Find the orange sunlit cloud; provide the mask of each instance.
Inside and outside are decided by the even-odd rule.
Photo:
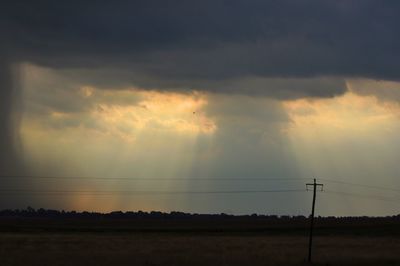
[[[70,130],[72,125],[75,132],[79,131],[90,134],[94,136],[105,136],[116,137],[126,141],[131,142],[135,140],[137,133],[145,131],[184,134],[188,136],[202,134],[209,135],[215,132],[217,128],[216,124],[213,119],[207,116],[204,110],[208,103],[206,95],[196,92],[189,94],[167,93],[163,93],[151,91],[129,90],[118,90],[114,91],[106,90],[99,90],[92,87],[82,87],[75,96],[83,98],[90,102],[88,109],[78,112],[64,112],[61,110],[52,110],[47,114],[40,115],[24,120],[22,124],[23,135],[28,136],[30,131],[44,131],[49,130],[49,125],[53,131]],[[132,99],[132,104],[126,103],[126,99]]]
[[[313,131],[318,130],[328,132],[333,130],[349,131],[361,133],[365,133],[369,130],[380,129],[391,130],[391,126],[393,121],[398,119],[400,113],[400,109],[397,103],[393,102],[384,102],[380,101],[374,96],[362,96],[350,91],[344,95],[328,99],[302,99],[284,102],[283,104],[289,115],[292,121],[290,130]]]
[[[141,91],[132,91],[131,93],[139,94],[143,100],[134,105],[97,104],[97,108],[91,111],[91,115],[95,120],[105,124],[110,131],[127,139],[131,139],[135,131],[140,130],[161,130],[189,134],[212,134],[216,129],[216,125],[212,119],[207,117],[203,110],[207,103],[206,96],[196,92],[190,94],[165,93]]]

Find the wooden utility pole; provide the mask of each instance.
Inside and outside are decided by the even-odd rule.
[[[321,192],[323,188],[323,184],[319,184],[317,183],[315,177],[313,183],[307,183],[306,186],[307,191],[309,186],[313,186],[313,193],[312,210],[310,220],[311,218],[310,225],[309,246],[308,258],[308,262],[311,263],[312,259],[312,245],[313,235],[314,219],[314,215],[316,196],[316,190],[317,186],[321,186]]]

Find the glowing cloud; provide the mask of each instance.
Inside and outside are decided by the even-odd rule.
[[[292,101],[287,101],[283,103],[292,121],[289,131],[294,131],[306,133],[317,132],[319,133],[323,132],[329,135],[336,135],[341,132],[346,132],[346,134],[355,133],[363,135],[371,133],[378,130],[393,130],[400,112],[400,108],[397,103],[391,102],[380,102],[376,96],[362,96],[350,91],[344,95],[330,99],[303,99]]]

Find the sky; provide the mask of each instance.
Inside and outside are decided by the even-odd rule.
[[[398,31],[400,5],[398,1],[347,0],[343,1],[257,1],[160,1],[6,1],[0,12],[0,192],[0,208],[23,208],[28,207],[109,212],[114,210],[177,211],[208,213],[309,215],[312,194],[305,186],[316,177],[325,190],[317,193],[317,215],[397,215],[400,198],[399,164],[400,96],[400,35]]]

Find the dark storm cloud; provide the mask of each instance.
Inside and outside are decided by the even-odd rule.
[[[400,22],[397,14],[400,9],[400,3],[395,1],[223,1],[145,1],[12,1],[3,4],[1,14],[1,28],[4,49],[17,61],[27,61],[52,67],[73,68],[111,68],[118,72],[123,70],[132,74],[124,75],[129,82],[138,83],[144,87],[156,87],[162,89],[172,89],[181,87],[225,91],[223,83],[254,77],[282,77],[303,78],[323,76],[335,76],[339,77],[356,76],[397,80],[399,76],[396,70],[399,66],[400,53],[398,49],[400,42],[397,26]],[[301,86],[292,88],[293,92],[301,96],[330,96],[342,93],[346,86],[327,87],[319,84],[321,90]],[[264,94],[274,96],[279,88],[265,86],[260,89]],[[250,88],[237,88],[234,92],[252,93]]]

